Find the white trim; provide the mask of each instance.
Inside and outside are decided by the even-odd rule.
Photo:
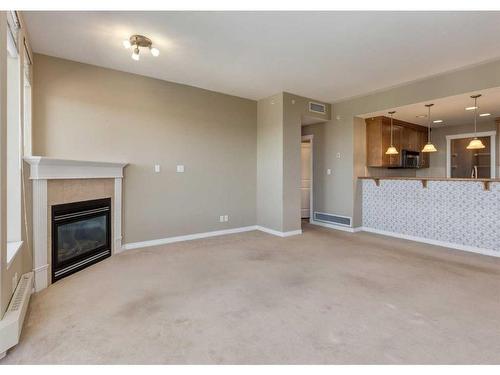
[[[48,229],[48,223],[47,219],[48,213],[47,188],[47,180],[34,180],[32,185],[33,195],[33,268],[35,272],[35,291],[40,291],[48,286],[48,252],[47,243],[48,239],[47,235]]]
[[[243,227],[215,231],[185,235],[165,238],[138,242],[125,244],[122,245],[122,251],[129,250],[146,247],[155,246],[173,243],[205,238],[224,235],[252,231],[257,230],[257,226],[249,226]]]
[[[112,254],[118,253],[122,251],[122,196],[122,178],[115,178],[114,183],[114,192],[113,215],[113,234],[114,240],[112,246]]]
[[[264,227],[260,226],[256,226],[256,230],[257,230],[270,234],[280,237],[287,237],[296,235],[300,235],[302,234],[302,230],[301,229],[292,231],[283,232]]]
[[[310,224],[316,225],[328,228],[342,231],[352,233],[358,232],[362,230],[361,227],[355,227],[355,228],[348,226],[331,224],[318,221],[311,219]]]
[[[260,226],[254,225],[250,226],[222,230],[199,233],[165,238],[152,240],[143,241],[125,244],[122,244],[121,251],[136,249],[173,243],[206,238],[225,235],[245,232],[257,230],[280,237],[286,237],[303,234],[301,230],[282,232]]]
[[[313,217],[313,215],[314,209],[313,211],[314,193],[314,135],[305,135],[301,137],[301,141],[309,141],[311,146],[310,148],[311,158],[311,162],[310,171],[311,175],[310,198],[310,216],[309,214],[310,221]]]
[[[451,178],[451,140],[454,139],[472,138],[476,136],[479,137],[490,137],[490,174],[490,178],[496,178],[496,131],[485,131],[487,132],[469,133],[456,134],[450,135],[446,135],[446,174],[447,178]]]
[[[427,238],[408,235],[366,227],[361,227],[361,230],[367,232],[383,235],[412,241],[424,243],[448,248],[480,254],[485,255],[496,257],[500,257],[500,251],[496,251],[488,249],[479,248],[477,247],[460,244],[441,241]]]
[[[62,159],[36,156],[24,157],[25,161],[30,164],[30,179],[70,179],[93,178],[123,178],[123,169],[128,163],[118,163],[74,160]]]

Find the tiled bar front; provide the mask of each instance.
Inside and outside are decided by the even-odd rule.
[[[366,179],[362,179],[362,206],[363,228],[382,233],[415,239],[428,240],[428,242],[445,245],[457,245],[452,247],[500,256],[500,183],[497,179],[487,183],[475,180],[470,181],[445,179],[441,180],[399,179]]]

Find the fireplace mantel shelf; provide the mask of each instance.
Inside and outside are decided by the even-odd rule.
[[[36,180],[45,179],[74,179],[97,178],[123,178],[123,168],[128,164],[126,163],[74,160],[38,156],[24,157],[24,159],[30,166],[30,179]]]

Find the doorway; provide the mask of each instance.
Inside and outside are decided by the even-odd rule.
[[[312,220],[313,202],[313,135],[308,135],[306,136],[302,136],[301,149],[301,220]]]
[[[470,150],[466,148],[470,141],[474,138],[474,134],[463,134],[447,136],[447,177],[456,178],[495,178],[495,162],[496,158],[495,151],[496,146],[495,141],[496,132],[491,132],[477,133],[477,138],[480,139],[486,148],[480,149]]]

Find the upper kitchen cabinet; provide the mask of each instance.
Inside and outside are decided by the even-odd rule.
[[[427,128],[422,126],[395,119],[393,121],[393,144],[400,153],[397,155],[386,155],[385,153],[391,142],[390,117],[380,116],[366,119],[367,167],[402,167],[402,150],[410,151],[419,153],[419,168],[424,168],[429,167],[429,156],[421,152],[427,141]]]

